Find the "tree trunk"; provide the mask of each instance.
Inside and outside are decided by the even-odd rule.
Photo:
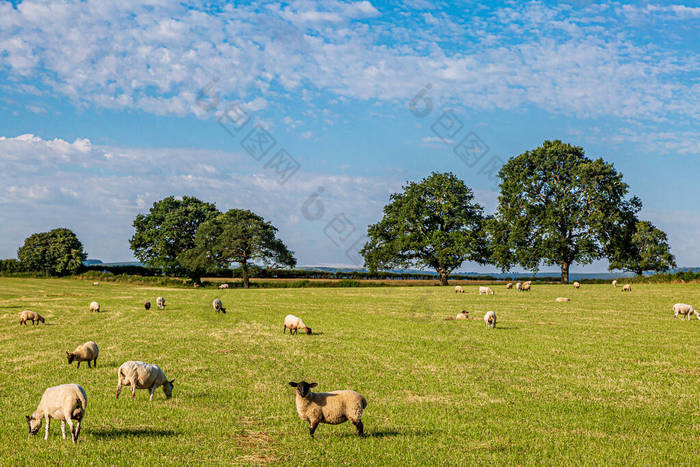
[[[244,288],[247,289],[249,288],[249,283],[248,268],[247,263],[248,262],[245,261],[241,262],[241,266],[243,285]]]
[[[565,284],[569,282],[569,269],[570,265],[568,262],[564,261],[561,265],[561,281],[564,285]]]
[[[441,286],[445,286],[448,285],[448,274],[446,270],[444,269],[439,269],[437,270],[439,277]]]

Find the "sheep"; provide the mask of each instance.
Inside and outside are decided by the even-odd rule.
[[[686,304],[680,303],[677,303],[673,306],[674,316],[677,320],[679,313],[681,316],[685,316],[688,321],[692,315],[695,315],[700,321],[700,313],[695,310],[693,306]]]
[[[573,282],[573,287],[577,289],[580,288],[580,283],[578,282]]]
[[[479,295],[485,294],[488,295],[493,295],[496,293],[489,287],[485,286],[481,286],[480,288],[479,286]]]
[[[506,284],[506,289],[511,289],[513,288],[513,284],[514,283],[510,282]]]
[[[91,285],[95,286],[99,286],[99,282],[93,282],[93,284]]]
[[[88,362],[88,367],[91,367],[91,362],[94,362],[94,366],[96,369],[96,363],[99,353],[98,345],[94,341],[89,341],[79,346],[72,352],[66,352],[67,356],[68,364],[72,364],[73,361],[77,361],[77,368],[79,368],[81,362],[86,361]]]
[[[145,301],[144,306],[144,307],[146,311],[150,310],[151,306],[151,305],[150,301]]]
[[[631,292],[631,285],[629,284],[625,284],[622,288],[622,292]]]
[[[308,422],[310,436],[314,439],[314,433],[319,423],[323,423],[335,425],[350,420],[356,428],[358,436],[364,436],[364,428],[361,420],[362,412],[367,406],[367,401],[363,396],[353,390],[340,390],[327,393],[312,393],[311,388],[317,387],[317,383],[308,383],[304,381],[297,382],[289,382],[289,385],[296,388],[296,404],[297,412],[301,420]]]
[[[612,285],[615,289],[617,286],[618,282],[617,280],[613,280],[612,283]]]
[[[162,297],[157,297],[157,298],[156,302],[159,309],[165,309],[165,299]]]
[[[468,320],[469,318],[468,313],[466,310],[462,310],[461,312],[456,315],[455,319],[458,320]]]
[[[135,389],[150,389],[150,396],[149,400],[152,401],[155,390],[161,385],[167,399],[171,398],[172,394],[174,379],[168,380],[159,366],[137,361],[126,361],[118,368],[118,383],[116,391],[117,400],[121,391],[122,385],[130,386],[132,400],[135,399]]]
[[[522,291],[522,283],[520,282],[518,282],[515,284],[516,290],[521,291]]]
[[[312,329],[305,325],[301,318],[295,316],[290,314],[285,317],[283,333],[288,329],[290,330],[290,336],[292,333],[297,334],[298,330],[301,329],[305,330],[308,335],[312,334]]]
[[[68,423],[73,443],[77,443],[81,427],[81,422],[85,414],[87,405],[87,397],[85,391],[80,385],[74,384],[64,384],[57,386],[47,388],[43,394],[38,407],[31,416],[26,416],[30,435],[36,435],[40,428],[43,418],[46,422],[45,433],[44,439],[48,440],[49,431],[51,418],[61,421],[61,428],[63,439],[66,439],[65,430],[65,424]],[[72,420],[77,420],[77,425],[74,427]]]
[[[33,325],[36,323],[37,325],[40,323],[45,323],[45,319],[42,316],[35,312],[26,310],[19,313],[20,319],[20,325],[22,324],[26,325],[27,320],[31,320]]]
[[[569,302],[570,300],[570,298],[562,297],[558,297],[554,300],[557,302]]]
[[[98,302],[94,301],[90,303],[89,308],[91,312],[100,312],[100,305]]]
[[[462,286],[457,285],[456,287],[455,285],[455,293],[464,293],[464,290]]]
[[[222,289],[227,289],[229,288],[229,284],[225,283],[226,284],[222,284],[217,288]]]
[[[212,303],[213,308],[216,313],[221,312],[225,314],[226,313],[226,309],[224,308],[222,303],[220,299],[216,298]]]
[[[528,291],[528,293],[531,289],[531,282],[526,282],[524,283],[523,283],[521,291],[526,292],[524,291]]]
[[[484,316],[484,320],[486,324],[486,328],[488,329],[489,327],[494,328],[496,327],[496,315],[494,311],[488,311]]]

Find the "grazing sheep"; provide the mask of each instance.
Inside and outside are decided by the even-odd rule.
[[[484,320],[486,324],[486,328],[495,328],[496,326],[496,315],[494,311],[488,311],[484,316]]]
[[[89,341],[79,346],[72,352],[66,352],[67,356],[68,364],[72,364],[73,361],[77,361],[77,368],[79,368],[81,362],[86,361],[88,362],[88,367],[91,367],[91,362],[94,362],[94,367],[96,367],[96,363],[99,353],[98,345],[94,341]]]
[[[150,389],[150,396],[149,400],[152,401],[155,390],[161,385],[167,400],[172,396],[173,384],[174,380],[167,380],[166,376],[159,366],[137,361],[126,361],[118,368],[118,383],[116,393],[117,400],[121,391],[122,385],[130,386],[132,400],[135,399],[135,389]]]
[[[580,283],[578,282],[573,282],[573,287],[577,289],[580,288]]]
[[[151,305],[150,301],[147,301],[144,303],[144,307],[146,311],[150,310],[151,306]]]
[[[212,305],[215,312],[221,312],[225,314],[226,313],[226,309],[224,308],[222,303],[220,299],[216,298],[218,299],[213,300]]]
[[[526,282],[522,284],[522,288],[521,291],[528,291],[528,293],[531,289],[531,282]]]
[[[615,289],[617,286],[618,282],[617,280],[613,280],[612,283],[612,285]]]
[[[622,292],[631,292],[631,285],[629,284],[625,284],[622,288]]]
[[[217,288],[222,289],[229,289],[229,284],[224,283],[226,284],[222,284]]]
[[[677,303],[673,306],[674,316],[677,320],[679,314],[686,317],[688,321],[693,314],[700,320],[700,313],[695,310],[693,306],[686,304],[681,303]]]
[[[292,333],[297,334],[298,330],[301,329],[305,330],[307,334],[312,334],[312,329],[306,326],[300,318],[290,314],[285,317],[283,333],[288,329],[290,330],[290,336]]]
[[[512,282],[508,282],[510,283],[506,284],[506,289],[511,289],[513,288],[513,284]]]
[[[93,284],[91,285],[95,286],[99,286],[99,282],[93,282]]]
[[[455,319],[458,320],[468,320],[469,318],[468,313],[466,310],[462,310],[461,312],[456,315]]]
[[[200,288],[201,286],[200,284],[195,282],[193,285],[194,288]]]
[[[91,312],[100,312],[100,305],[98,302],[94,301],[90,303],[89,308]]]
[[[558,297],[554,300],[557,302],[569,302],[570,300],[570,298],[562,297]]]
[[[20,318],[20,325],[22,324],[26,325],[27,320],[31,320],[33,325],[34,325],[36,321],[37,326],[40,322],[45,324],[45,319],[37,313],[29,310],[25,310],[19,314]]]
[[[46,423],[44,440],[48,440],[49,431],[51,418],[61,421],[61,429],[64,440],[66,438],[65,431],[65,424],[68,423],[73,443],[77,442],[80,433],[81,423],[86,411],[87,401],[87,397],[85,391],[80,385],[74,384],[65,384],[47,388],[43,394],[38,407],[34,413],[30,416],[26,416],[30,434],[35,436],[41,427],[42,419],[45,419]],[[74,427],[72,420],[77,420],[77,426]]]
[[[485,294],[488,295],[493,295],[496,293],[489,287],[488,287],[483,286],[479,287],[479,295]]]
[[[457,285],[456,287],[455,285],[455,293],[464,293],[464,290],[462,286]]]
[[[162,297],[157,297],[157,298],[156,302],[159,309],[165,309],[166,304],[165,303],[165,299]]]
[[[309,431],[312,438],[319,423],[323,423],[335,425],[350,420],[356,428],[359,436],[364,436],[363,425],[361,420],[362,412],[367,406],[366,399],[357,392],[350,390],[342,390],[325,393],[312,393],[311,388],[317,387],[317,383],[308,383],[304,381],[297,382],[289,382],[289,385],[296,388],[296,406],[298,415],[302,421],[307,421],[309,425]]]
[[[516,290],[521,291],[522,291],[522,283],[520,282],[518,282],[515,284]]]

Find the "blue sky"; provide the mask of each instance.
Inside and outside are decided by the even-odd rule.
[[[398,3],[322,1],[240,3],[101,0],[80,2],[0,2],[0,257],[13,257],[25,236],[61,225],[75,230],[92,258],[114,261],[133,259],[128,245],[133,217],[166,195],[193,195],[216,203],[220,209],[251,208],[274,223],[302,265],[353,265],[359,261],[355,253],[368,224],[376,222],[387,199],[407,181],[419,179],[434,171],[452,170],[474,189],[479,202],[491,213],[497,202],[497,186],[490,175],[505,159],[536,147],[547,139],[560,139],[584,147],[588,155],[612,161],[644,204],[642,215],[667,232],[680,266],[700,265],[698,182],[700,178],[699,82],[700,6],[697,2],[490,2],[486,5],[418,0]],[[573,271],[602,271],[607,265],[598,263]],[[466,263],[462,270],[485,270]]]

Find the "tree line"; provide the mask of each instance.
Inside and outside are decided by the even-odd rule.
[[[361,251],[365,265],[372,273],[391,268],[434,269],[444,286],[449,276],[466,261],[495,265],[505,273],[516,266],[535,272],[543,265],[560,267],[562,282],[568,282],[571,264],[589,264],[595,260],[608,259],[610,270],[630,271],[640,275],[647,271],[662,272],[676,266],[666,235],[650,222],[637,218],[643,204],[638,197],[629,195],[629,187],[611,163],[585,156],[583,148],[558,141],[544,141],[542,146],[511,158],[499,171],[500,191],[497,209],[493,215],[485,215],[482,206],[475,201],[473,191],[453,173],[434,173],[419,182],[408,182],[400,193],[392,194],[379,222],[368,227],[368,240]],[[171,196],[154,203],[148,213],[138,214],[133,223],[135,232],[130,241],[131,249],[138,260],[169,275],[188,277],[197,283],[206,272],[239,266],[244,287],[249,287],[250,270],[259,266],[292,268],[297,264],[294,254],[277,235],[278,228],[250,210],[232,209],[222,213],[213,204],[191,197],[176,198]],[[73,232],[62,228],[29,236],[18,252],[19,264],[11,267],[54,275],[76,274],[86,257],[81,243]]]

